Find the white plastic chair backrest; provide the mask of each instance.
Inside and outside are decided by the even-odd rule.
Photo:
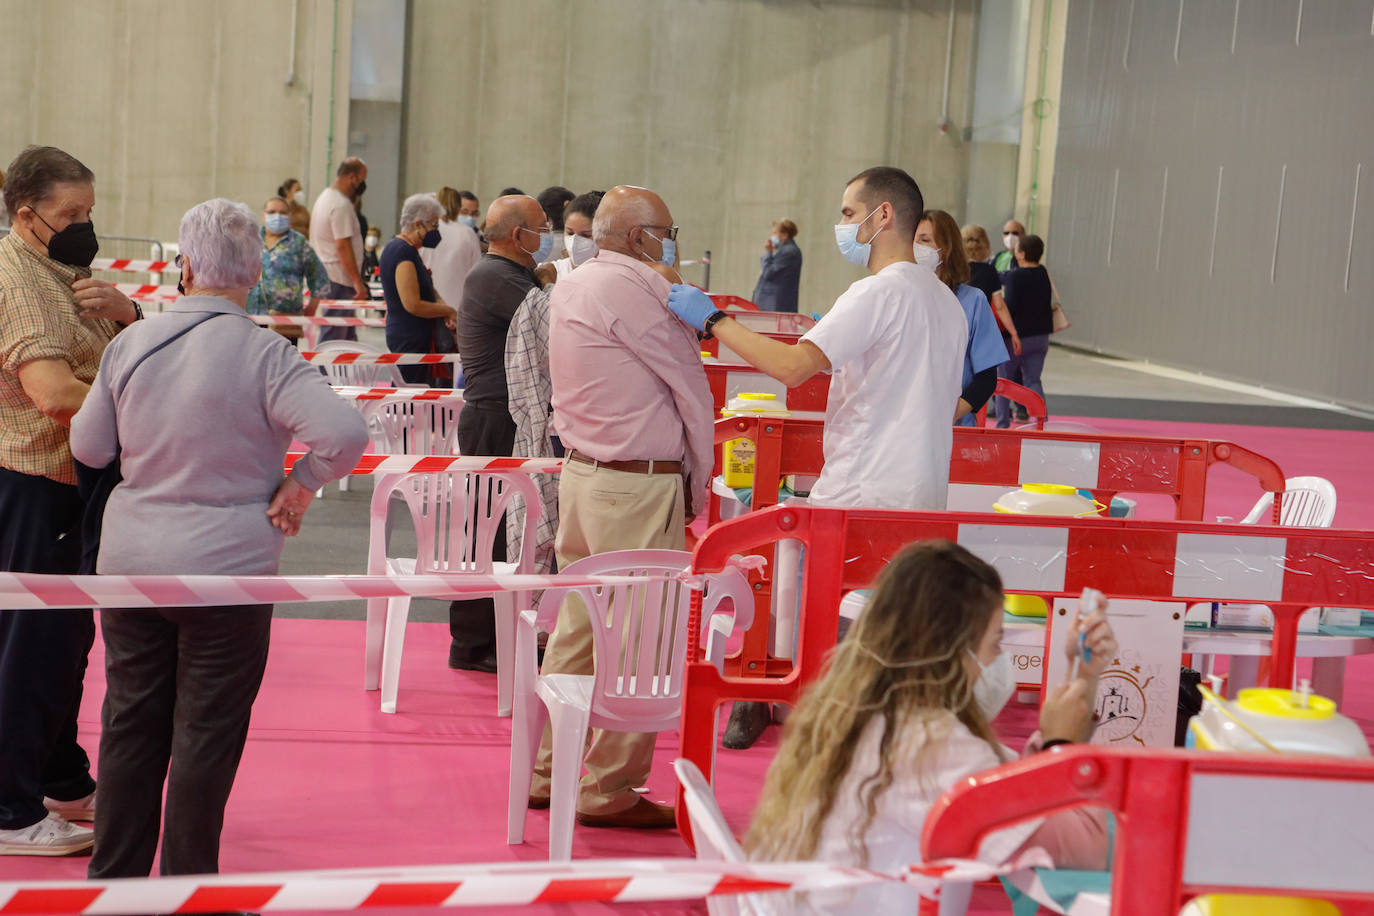
[[[1337,495],[1333,484],[1328,479],[1312,476],[1286,478],[1280,513],[1280,527],[1293,527],[1329,528],[1333,524],[1337,503]],[[1272,513],[1274,494],[1266,492],[1239,524],[1268,524]]]
[[[362,386],[391,385],[398,387],[411,387],[402,377],[397,367],[392,365],[375,365],[327,364],[322,367],[331,384],[335,386]],[[342,340],[332,340],[318,344],[317,352],[378,354],[386,351],[369,344]]]
[[[517,558],[507,560],[516,564],[516,573],[527,574],[533,571],[535,535],[541,505],[536,484],[527,473],[443,472],[383,476],[377,482],[371,503],[374,520],[380,511],[383,518],[392,493],[401,493],[409,507],[417,538],[416,573],[455,572],[490,574],[495,533],[504,526],[503,515],[512,496],[517,493],[525,497],[524,544],[531,546]],[[373,523],[374,531],[385,528]]]
[[[538,628],[548,632],[567,593],[576,593],[585,602],[594,634],[595,677],[592,704],[592,715],[616,720],[675,719],[680,713],[691,587],[676,577],[690,566],[691,556],[687,551],[640,549],[604,553],[578,560],[559,572],[568,575],[643,575],[646,581],[634,585],[546,590],[539,602]],[[707,575],[702,608],[702,641],[705,646],[713,627],[727,635],[733,627],[747,627],[753,620],[753,592],[744,573],[734,568]],[[729,626],[722,624],[721,605],[729,598],[733,609]],[[668,573],[669,578],[648,578]]]
[[[457,433],[458,420],[463,404],[451,401],[441,402],[416,400],[385,403],[370,414],[369,418],[377,432],[378,445],[386,454],[425,455],[459,455]]]

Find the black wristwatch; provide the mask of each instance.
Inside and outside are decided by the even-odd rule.
[[[144,320],[144,314],[142,309],[138,302],[131,300],[136,316],[135,321]]]
[[[721,320],[727,317],[727,313],[721,310],[717,310],[705,320],[703,327],[703,337],[708,339],[713,337],[713,330],[716,324]]]

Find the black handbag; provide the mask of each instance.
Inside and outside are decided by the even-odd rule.
[[[111,492],[122,480],[120,465],[120,448],[117,441],[115,459],[102,468],[92,468],[74,458],[78,493],[84,503],[80,527],[82,550],[78,573],[82,575],[95,575],[105,508]],[[114,390],[114,396],[117,401],[135,372],[144,361],[191,330],[222,313],[213,313],[185,327],[142,355]]]

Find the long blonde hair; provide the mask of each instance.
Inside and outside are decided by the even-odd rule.
[[[936,539],[907,546],[880,574],[873,597],[845,640],[836,649],[823,675],[809,688],[786,723],[782,744],[769,772],[744,845],[754,859],[811,859],[816,853],[825,822],[848,775],[861,737],[875,717],[883,721],[878,771],[864,774],[858,790],[865,817],[849,828],[849,840],[861,863],[867,863],[866,833],[875,817],[880,797],[892,785],[897,754],[909,729],[930,727],[952,714],[1002,758],[1002,750],[975,699],[965,656],[978,646],[994,611],[1001,612],[1001,579],[991,566],[955,543]],[[912,764],[920,771],[927,741]]]

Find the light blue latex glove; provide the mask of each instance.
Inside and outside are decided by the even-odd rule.
[[[697,287],[687,284],[673,284],[668,299],[668,307],[679,319],[699,332],[704,332],[705,323],[718,309],[710,297]]]

